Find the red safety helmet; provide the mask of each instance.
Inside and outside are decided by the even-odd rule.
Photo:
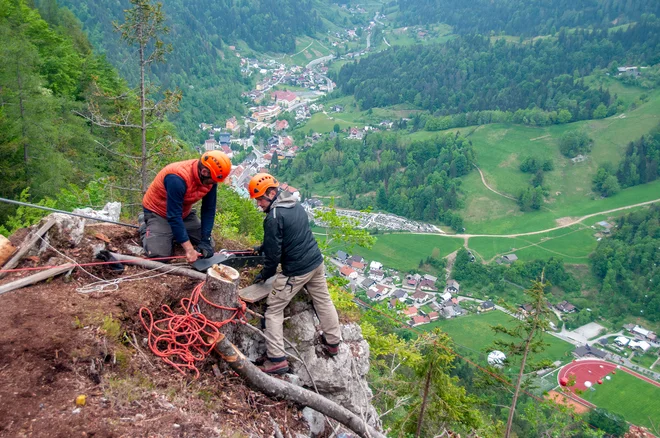
[[[248,188],[250,197],[254,199],[265,195],[267,190],[272,187],[279,187],[279,183],[272,175],[265,173],[259,173],[254,175],[250,181]]]
[[[203,154],[200,160],[202,165],[209,169],[213,181],[222,183],[231,171],[231,159],[223,152],[214,150],[212,151],[208,151]]]

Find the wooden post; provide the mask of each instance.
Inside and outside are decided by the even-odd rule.
[[[230,308],[237,308],[239,299],[238,290],[240,275],[235,269],[228,266],[216,264],[207,270],[207,278],[201,292],[206,300],[217,305]],[[219,309],[210,305],[203,300],[199,300],[199,304],[200,310],[206,317],[215,321],[224,321],[233,317],[235,312],[230,310]],[[228,336],[231,343],[236,326],[235,324],[226,324],[221,328],[221,332]]]
[[[6,237],[0,234],[0,266],[2,266],[12,255],[16,250],[16,249]]]
[[[0,295],[10,291],[34,284],[71,270],[75,268],[74,264],[69,263],[55,268],[52,268],[7,284],[0,286]]]
[[[33,234],[30,238],[25,240],[20,246],[19,250],[3,267],[3,269],[13,269],[19,263],[22,258],[40,239],[55,223],[55,219],[51,216],[48,221]],[[6,273],[0,272],[0,278],[4,277]]]
[[[336,420],[355,432],[361,437],[378,438],[385,438],[385,435],[366,423],[362,418],[347,409],[319,394],[280,379],[275,378],[263,372],[249,361],[224,335],[220,334],[214,349],[234,371],[246,380],[250,387],[272,397],[289,400],[304,406],[307,406],[323,414]]]

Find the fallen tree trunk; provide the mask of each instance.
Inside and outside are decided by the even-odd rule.
[[[385,435],[378,431],[357,415],[334,402],[318,394],[303,388],[273,377],[263,372],[249,361],[224,335],[221,334],[214,349],[234,371],[246,380],[250,387],[269,396],[286,399],[311,408],[338,421],[362,437],[375,438],[385,438]]]
[[[109,253],[117,260],[122,261],[129,261],[134,264],[149,269],[156,270],[162,272],[166,272],[170,274],[190,277],[195,279],[204,280],[206,279],[206,274],[183,267],[178,267],[142,258],[124,255],[112,252]]]
[[[17,289],[37,283],[73,269],[77,265],[70,263],[58,267],[49,269],[7,284],[0,286],[0,295]]]
[[[17,266],[20,261],[25,254],[36,244],[45,233],[49,231],[56,222],[54,218],[50,217],[48,221],[41,227],[28,239],[21,243],[19,251],[1,268],[6,269],[12,269]],[[7,274],[0,272],[0,278],[2,278]]]

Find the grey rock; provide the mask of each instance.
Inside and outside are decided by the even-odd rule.
[[[100,219],[115,221],[119,221],[121,210],[121,202],[111,202],[106,204],[102,210],[94,210],[91,208],[74,209],[72,212]]]
[[[325,423],[324,416],[318,412],[308,407],[305,407],[302,412],[303,418],[307,423],[309,427],[311,436],[315,437],[321,434],[325,431]]]
[[[130,244],[126,244],[125,247],[130,253],[136,256],[140,256],[144,255],[145,252],[143,248],[139,246]]]

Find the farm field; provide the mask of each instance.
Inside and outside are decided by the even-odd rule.
[[[417,327],[421,329],[427,331],[437,327],[449,335],[457,345],[458,352],[477,360],[479,365],[487,365],[486,358],[488,352],[493,350],[493,343],[495,339],[507,340],[508,336],[501,334],[495,334],[490,327],[500,324],[507,326],[513,326],[515,322],[514,318],[500,311],[495,310],[490,312],[478,315],[471,315],[447,320],[443,319]],[[572,359],[570,352],[574,349],[573,345],[545,333],[544,338],[548,345],[544,351],[530,356],[531,364],[545,359],[564,363]],[[514,365],[503,370],[506,374],[511,375],[517,372]]]
[[[478,155],[478,163],[490,187],[504,194],[515,198],[521,188],[527,185],[532,175],[522,173],[518,167],[521,161],[528,156],[552,158],[555,164],[555,170],[546,173],[546,185],[550,188],[551,198],[540,211],[523,213],[519,209],[515,201],[489,191],[483,184],[477,171],[463,178],[462,189],[466,195],[466,206],[463,212],[468,233],[502,233],[531,231],[556,226],[556,218],[574,217],[658,198],[660,191],[660,181],[629,188],[610,198],[603,199],[595,198],[591,191],[591,179],[598,166],[606,162],[618,163],[628,143],[647,133],[660,122],[660,92],[655,91],[648,101],[631,112],[605,119],[586,121],[540,128],[505,124],[497,124],[468,129],[474,131],[469,136]],[[595,141],[592,153],[586,162],[574,164],[559,153],[557,142],[563,133],[574,130],[585,130]]]
[[[649,427],[660,423],[660,388],[624,372],[617,372],[616,375],[611,376],[611,380],[606,381],[603,385],[597,385],[596,391],[585,391],[580,397],[589,402],[623,416],[628,421],[634,424]]]
[[[383,234],[376,235],[377,239],[376,244],[370,249],[355,247],[349,252],[358,254],[369,261],[375,260],[380,262],[386,267],[406,271],[418,268],[419,261],[435,254],[442,258],[455,251],[463,245],[462,239],[432,235],[415,235],[407,233]]]

